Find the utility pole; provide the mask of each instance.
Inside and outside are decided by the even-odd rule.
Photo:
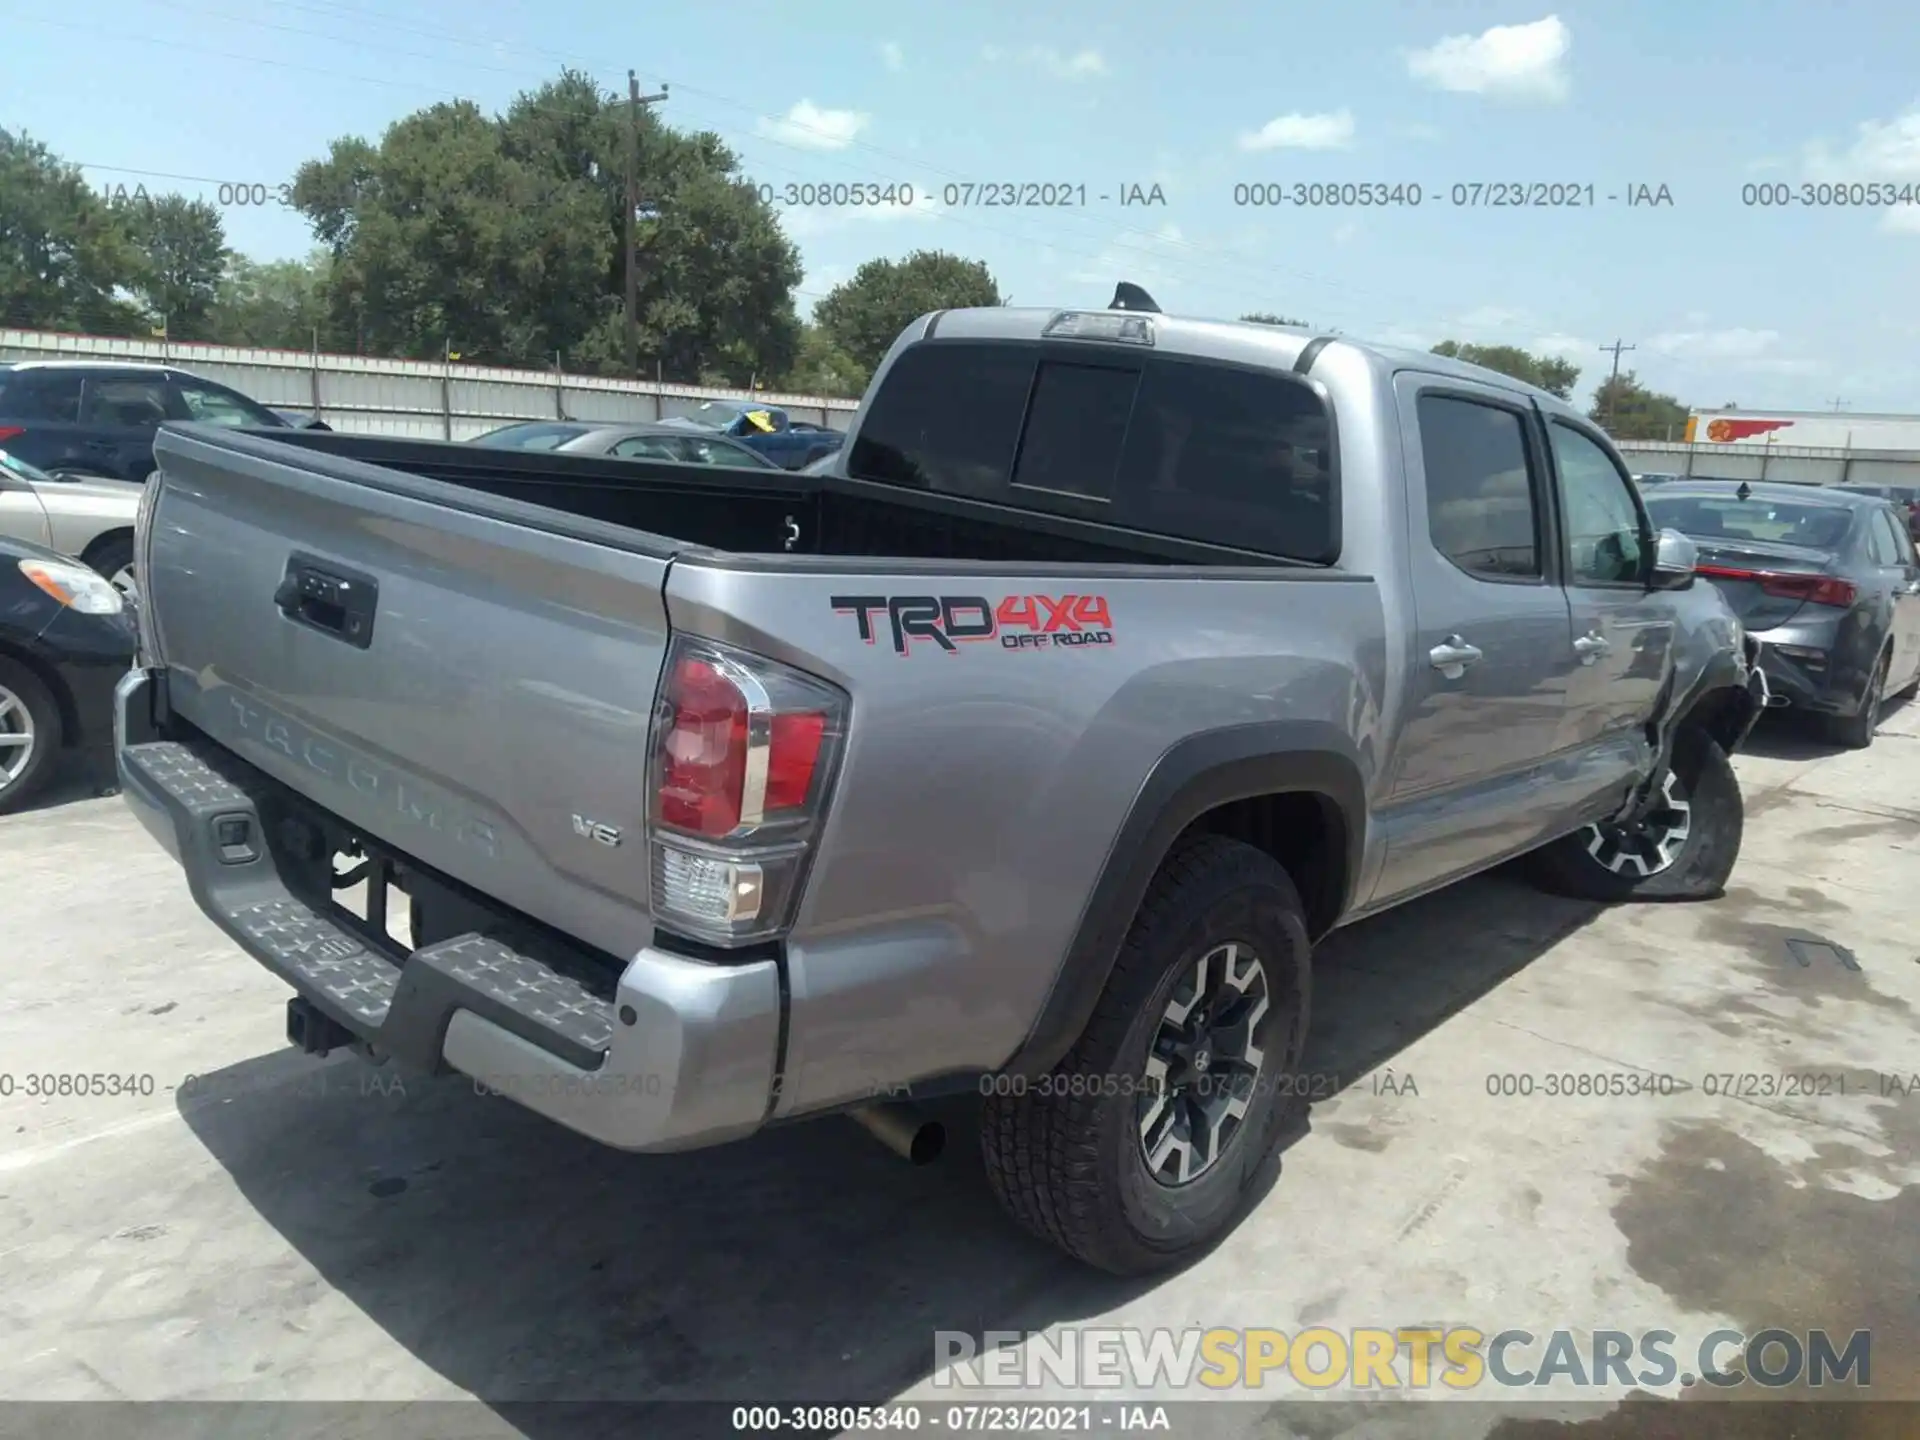
[[[639,336],[637,306],[638,302],[638,276],[636,234],[636,217],[639,205],[638,180],[640,117],[641,107],[668,100],[668,86],[664,84],[657,95],[641,96],[635,71],[629,70],[628,138],[625,183],[625,299],[627,366],[630,374],[637,374]]]
[[[1612,374],[1609,383],[1606,427],[1610,433],[1613,428],[1616,396],[1621,354],[1626,351],[1631,351],[1637,348],[1617,339],[1612,345],[1599,347],[1602,353],[1612,352],[1613,358]]]
[[[1836,397],[1830,401],[1834,413],[1838,413],[1847,407],[1849,403],[1842,398]]]

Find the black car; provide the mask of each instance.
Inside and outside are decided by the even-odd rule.
[[[113,688],[131,664],[137,647],[137,627],[119,591],[90,568],[39,545],[0,537],[0,815],[21,807],[51,778],[63,752],[104,749],[112,743]]]
[[[174,367],[116,362],[66,361],[21,361],[0,364],[0,448],[55,476],[101,477],[143,482],[154,468],[153,443],[158,426],[165,420],[191,421],[242,428],[297,428],[274,411],[233,390]]]
[[[1880,497],[1809,485],[1680,481],[1658,487],[1644,497],[1653,525],[1681,531],[1698,547],[1696,574],[1717,585],[1752,637],[1762,642],[1761,663],[1775,701],[1819,717],[1838,741],[1856,749],[1871,744],[1883,700],[1920,691],[1920,563],[1902,510]]]

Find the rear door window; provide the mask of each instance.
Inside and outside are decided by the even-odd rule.
[[[1146,368],[1127,437],[1116,519],[1151,532],[1328,564],[1338,556],[1337,496],[1334,481],[1332,424],[1319,395],[1302,381],[1270,372],[1188,360],[1156,358]]]
[[[1889,567],[1903,565],[1904,559],[1903,550],[1891,512],[1879,511],[1873,517],[1869,532],[1871,559],[1877,564]]]
[[[75,424],[79,418],[83,377],[79,373],[26,370],[0,374],[0,414],[10,418]]]
[[[1068,351],[1058,346],[957,341],[918,345],[899,357],[872,401],[849,454],[847,470],[854,477],[1136,528],[1158,534],[1321,563],[1337,558],[1338,530],[1331,419],[1314,389],[1290,376],[1179,357]]]
[[[85,385],[81,419],[84,424],[133,427],[157,426],[167,418],[167,389],[164,379],[158,376],[91,379]]]

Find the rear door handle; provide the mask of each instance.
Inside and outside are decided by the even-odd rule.
[[[1466,668],[1482,658],[1483,652],[1456,634],[1448,636],[1445,641],[1430,650],[1430,663],[1448,679],[1456,679],[1462,676]]]
[[[1583,664],[1591,665],[1611,651],[1612,647],[1610,642],[1597,632],[1593,632],[1576,639],[1573,643],[1574,648],[1579,655]]]

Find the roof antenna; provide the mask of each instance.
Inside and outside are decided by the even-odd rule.
[[[1129,282],[1122,281],[1117,285],[1114,297],[1108,308],[1114,310],[1162,313],[1160,308],[1143,288]]]

